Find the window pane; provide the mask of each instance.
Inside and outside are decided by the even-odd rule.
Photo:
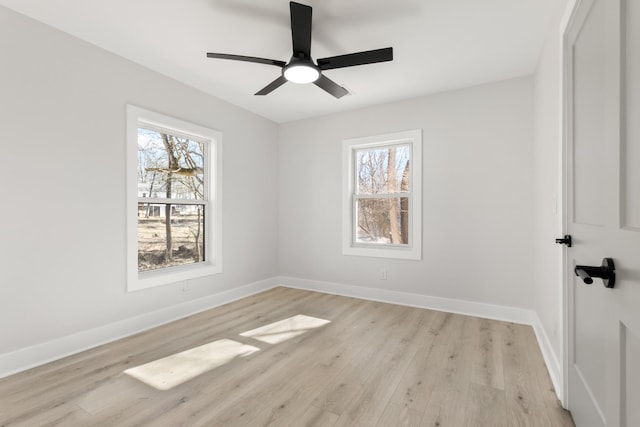
[[[204,199],[204,143],[165,133],[139,128],[138,133],[138,197],[168,198],[200,200]]]
[[[409,145],[395,145],[391,146],[357,150],[356,153],[356,190],[358,194],[373,194],[407,192],[410,188],[409,176],[410,178],[409,161],[410,150]]]
[[[159,204],[138,203],[138,272],[161,268],[195,263],[204,261],[204,209],[203,205]],[[167,227],[167,213],[170,220]]]
[[[409,219],[408,215],[409,207],[409,199],[406,197],[396,197],[392,198],[376,198],[356,199],[356,205],[357,218],[356,243],[393,244],[408,244],[409,240]]]

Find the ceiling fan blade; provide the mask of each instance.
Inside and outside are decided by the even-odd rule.
[[[290,2],[291,28],[292,34],[293,56],[302,59],[310,59],[312,19],[312,7],[294,2]]]
[[[335,97],[340,98],[349,93],[346,89],[325,76],[321,74],[319,78],[313,83],[317,86],[321,88]]]
[[[318,59],[317,64],[321,70],[325,70],[348,67],[373,63],[390,61],[393,60],[393,50],[392,46],[387,48],[379,49],[337,56]]]
[[[282,76],[280,76],[272,82],[256,93],[254,94],[257,95],[266,95],[268,94],[282,85],[288,81]]]
[[[246,56],[229,54],[213,53],[207,53],[207,57],[210,58],[233,60],[249,62],[258,63],[277,66],[281,68],[285,66],[287,62],[277,60],[262,58]]]

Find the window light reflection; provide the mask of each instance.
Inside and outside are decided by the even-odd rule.
[[[328,324],[331,321],[310,316],[302,315],[296,315],[240,334],[239,336],[248,337],[270,344],[276,344],[303,334],[308,331]]]
[[[246,345],[233,340],[222,339],[156,360],[124,371],[124,373],[141,381],[159,390],[168,390],[197,376],[221,366],[238,357],[244,357],[261,350],[251,345]]]

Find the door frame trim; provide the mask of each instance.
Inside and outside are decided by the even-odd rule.
[[[561,127],[561,143],[559,149],[560,175],[559,189],[561,202],[560,211],[561,233],[566,235],[568,228],[568,193],[569,153],[569,143],[572,137],[570,118],[571,114],[572,80],[571,74],[573,70],[572,63],[573,56],[569,42],[573,25],[580,17],[579,13],[585,13],[583,5],[590,0],[569,0],[562,20],[561,29],[561,110],[562,114]],[[570,397],[569,392],[569,372],[570,362],[569,358],[571,341],[570,316],[572,312],[570,305],[569,287],[572,273],[569,263],[568,250],[564,245],[561,255],[560,282],[561,286],[562,350],[562,389],[559,395],[560,402],[565,409],[569,408]]]

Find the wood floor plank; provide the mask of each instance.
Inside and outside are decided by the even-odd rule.
[[[472,321],[469,316],[453,315],[450,320],[456,324],[452,331],[444,336],[442,343],[433,349],[431,355],[433,362],[428,378],[429,396],[425,408],[425,414],[422,421],[422,426],[463,426],[465,422],[465,412],[471,365],[472,330],[468,327]]]
[[[385,347],[389,347],[397,338],[393,332],[391,326],[404,319],[409,314],[396,306],[384,305],[379,309],[375,308],[375,319],[367,322],[368,328],[354,331],[354,335],[346,337],[346,342],[351,343],[341,356],[343,367],[338,377],[326,384],[323,390],[314,400],[314,405],[324,410],[340,415],[345,411],[352,400],[361,393],[364,383],[373,372],[370,366],[375,366],[382,357]],[[405,317],[398,317],[399,313],[403,313]]]
[[[456,323],[452,321],[453,315],[449,313],[434,312],[431,324],[427,329],[428,333],[424,335],[421,348],[419,348],[407,369],[402,376],[401,380],[394,393],[391,400],[399,405],[424,411],[424,404],[428,399],[433,387],[431,380],[435,378],[431,373],[435,366],[435,361],[440,359],[444,360],[444,355],[440,350],[442,348],[442,343],[449,335],[455,327]],[[433,351],[436,346],[439,347]]]
[[[469,327],[474,330],[472,345],[470,350],[471,360],[471,370],[469,380],[474,383],[488,386],[497,389],[504,390],[504,376],[502,354],[502,344],[501,335],[499,329],[499,322],[494,320],[475,318],[469,318],[470,322]]]
[[[525,345],[532,350],[527,353],[538,381],[544,403],[552,426],[556,427],[574,427],[574,423],[572,418],[570,412],[564,409],[559,401],[542,355],[538,348],[537,340],[533,328],[522,330]]]
[[[329,378],[336,375],[336,371],[324,364],[316,364],[303,372],[295,378],[290,378],[282,384],[275,402],[261,405],[263,409],[255,418],[250,420],[245,427],[278,426],[290,425],[300,418],[306,412],[305,408],[310,407],[314,396],[317,394],[323,383]]]
[[[309,405],[300,417],[291,421],[286,427],[331,427],[335,425],[338,418],[338,415],[320,409],[312,405]]]
[[[5,378],[0,380],[0,426],[119,426],[207,426],[243,427],[266,426],[440,426],[518,425],[574,427],[570,416],[557,401],[532,329],[527,326],[294,289],[279,287]],[[249,352],[233,356],[165,389],[157,389],[125,373],[128,369],[195,348],[215,348],[218,341],[235,342],[230,348],[254,348]],[[187,363],[169,369],[190,369],[188,358],[176,359]],[[267,335],[245,332],[267,327]]]
[[[384,350],[379,352],[382,357],[374,364],[381,369],[370,370],[371,374],[367,376],[356,396],[349,402],[347,408],[342,413],[336,425],[375,425],[381,416],[400,380],[402,374],[410,363],[422,342],[417,342],[416,338],[425,326],[430,317],[427,312],[419,310],[411,310],[406,318],[394,325],[395,336],[387,340]]]
[[[18,418],[11,422],[11,425],[17,427],[48,427],[59,426],[82,427],[91,425],[92,421],[91,416],[75,405],[70,403],[66,403],[56,407],[39,412],[35,412],[26,414],[22,417]]]
[[[420,427],[421,421],[423,416],[423,412],[391,402],[390,401],[375,427],[386,427],[390,426],[403,427]]]
[[[531,327],[506,322],[503,326],[503,353],[506,399],[508,418],[520,426],[552,427],[550,421],[538,382],[529,357],[530,348],[526,345],[526,341],[523,337]]]
[[[444,383],[433,390],[426,404],[421,426],[426,427],[453,427],[464,426],[466,422],[466,409],[468,384],[452,384]]]
[[[143,402],[150,399],[159,392],[135,379],[123,374],[121,374],[106,381],[98,387],[80,396],[73,401],[76,405],[91,415],[96,415],[112,407],[120,407]]]
[[[499,390],[489,386],[470,383],[467,396],[467,404],[465,412],[465,427],[509,427],[507,420],[506,399],[504,390]]]
[[[255,382],[230,398],[222,399],[214,410],[202,411],[197,419],[192,415],[190,425],[199,426],[221,425],[248,426],[260,425],[264,426],[273,425],[285,425],[301,413],[303,409],[310,405],[314,395],[317,391],[316,387],[324,378],[333,375],[332,369],[322,364],[311,365],[309,360],[297,360],[290,361],[277,372],[267,377],[262,381]],[[297,375],[289,375],[292,370]]]

